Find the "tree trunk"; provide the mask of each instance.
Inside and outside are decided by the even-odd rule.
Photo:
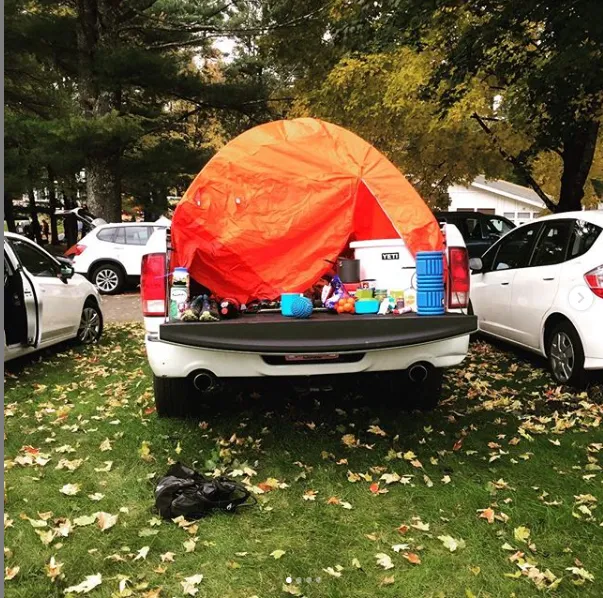
[[[105,0],[77,0],[78,87],[80,107],[84,117],[93,120],[104,117],[120,107],[120,95],[118,90],[106,88],[106,83],[99,80],[96,58],[98,51],[104,47],[112,47],[117,33],[118,21],[118,3]],[[96,216],[101,217],[110,222],[121,222],[121,185],[119,164],[122,150],[110,141],[106,147],[86,156],[86,177],[87,207]]]
[[[38,218],[38,212],[36,204],[35,195],[34,189],[31,183],[28,190],[29,203],[31,222],[30,233],[30,237],[34,240],[39,244],[42,245],[42,240],[41,229],[40,224]]]
[[[9,232],[16,232],[16,226],[15,222],[13,204],[12,198],[5,190],[4,195],[4,218],[6,222],[7,226]]]
[[[57,197],[56,193],[54,172],[51,166],[47,167],[48,178],[49,200],[49,206],[50,210],[49,214],[50,218],[50,244],[55,245],[59,244],[58,233],[56,210],[58,206],[57,203]]]
[[[599,127],[599,122],[593,120],[577,130],[575,134],[565,140],[562,156],[563,160],[563,169],[559,201],[556,212],[562,212],[582,210],[582,200],[584,196],[584,189],[593,160]]]
[[[119,170],[119,156],[104,157],[96,156],[90,156],[87,161],[86,174],[87,207],[95,216],[103,218],[108,222],[121,222],[121,182]]]

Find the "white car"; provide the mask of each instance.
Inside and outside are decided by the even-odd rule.
[[[4,233],[4,323],[5,341],[4,362],[69,339],[75,339],[86,344],[98,341],[102,334],[103,324],[100,296],[94,286],[83,277],[75,274],[72,267],[56,259],[29,239],[13,233]]]
[[[72,256],[75,271],[87,277],[97,288],[103,294],[117,294],[123,291],[126,284],[137,285],[140,279],[142,256],[147,242],[151,235],[157,230],[166,228],[166,224],[163,220],[153,223],[147,223],[141,222],[104,224],[97,226],[79,242],[67,251],[65,255]]]
[[[603,233],[603,210],[594,211],[572,212],[539,218],[508,233],[488,250],[482,257],[471,259],[471,306],[478,319],[479,330],[489,335],[509,341],[547,357],[554,377],[560,383],[581,386],[585,381],[585,370],[603,370]]]
[[[363,374],[367,381],[385,375],[392,383],[390,395],[403,406],[431,409],[439,402],[444,368],[460,364],[467,355],[470,334],[476,330],[476,318],[465,314],[469,298],[469,279],[468,256],[462,236],[455,226],[445,225],[448,255],[447,308],[445,314],[432,316],[412,314],[398,317],[366,316],[340,317],[318,312],[310,319],[293,320],[268,312],[215,322],[168,322],[166,292],[171,254],[166,232],[157,232],[149,241],[143,257],[141,284],[141,297],[146,333],[146,349],[153,376],[156,409],[159,416],[179,416],[187,414],[193,403],[222,382],[240,383],[250,378],[288,377],[317,379],[323,376],[342,376],[342,385],[346,374]],[[399,267],[405,271],[410,282],[414,274],[415,262],[407,252],[399,251]]]

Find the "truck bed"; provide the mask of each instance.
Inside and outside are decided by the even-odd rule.
[[[420,316],[414,313],[399,315],[370,315],[334,314],[316,311],[311,318],[304,320],[284,317],[279,313],[260,313],[252,315],[244,315],[237,319],[214,322],[174,322],[162,324],[159,329],[159,337],[161,341],[198,348],[267,354],[345,352],[363,352],[369,350],[394,348],[421,344],[471,334],[477,330],[477,317],[457,313],[448,313],[437,316]]]

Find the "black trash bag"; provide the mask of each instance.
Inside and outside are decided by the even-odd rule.
[[[255,505],[257,501],[244,486],[233,480],[223,476],[211,479],[207,478],[181,463],[175,463],[158,482],[155,491],[155,506],[161,516],[166,519],[171,519],[182,515],[188,520],[201,518],[214,510],[222,510],[228,512],[235,512],[237,507]]]

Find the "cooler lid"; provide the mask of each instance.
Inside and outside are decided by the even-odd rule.
[[[400,238],[393,239],[381,239],[350,242],[350,248],[354,249],[357,248],[389,247],[406,247],[404,240]]]

